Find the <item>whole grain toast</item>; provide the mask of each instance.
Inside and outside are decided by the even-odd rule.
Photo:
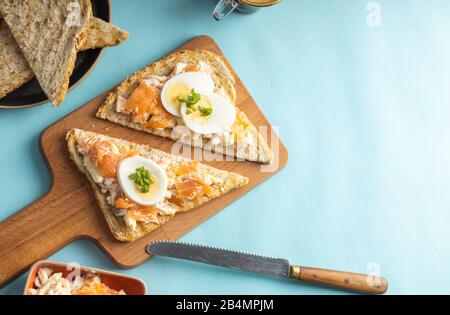
[[[34,77],[34,75],[12,34],[4,21],[0,19],[0,98],[2,98],[11,92],[17,89]]]
[[[55,106],[61,104],[66,96],[69,85],[69,80],[74,68],[77,52],[86,39],[86,31],[89,20],[92,16],[91,4],[89,0],[8,0],[0,0],[0,13],[7,24],[44,92]]]
[[[264,164],[270,164],[273,160],[273,153],[265,140],[243,111],[236,107],[238,119],[242,122],[250,127],[249,129],[256,143],[250,143],[238,149],[237,144],[226,146],[207,147],[208,140],[204,139],[200,142],[193,139],[179,139],[175,137],[172,128],[159,129],[155,129],[144,126],[133,121],[131,115],[120,113],[116,111],[116,104],[119,97],[128,98],[137,87],[140,81],[151,75],[162,76],[167,76],[172,72],[176,64],[180,62],[188,64],[203,62],[209,65],[212,70],[211,74],[214,82],[216,91],[223,91],[234,104],[236,100],[235,79],[222,58],[213,52],[208,50],[185,50],[175,52],[162,59],[147,66],[124,81],[112,92],[108,96],[106,100],[97,112],[97,117],[109,120],[113,122],[127,127],[170,139],[181,142],[188,145],[207,148],[213,152],[234,156],[239,159],[257,162]]]
[[[104,21],[96,17],[92,17],[89,21],[86,35],[86,39],[79,49],[81,51],[98,48],[110,47],[122,44],[124,42],[128,39],[129,34],[125,31],[110,23]]]
[[[33,72],[28,63],[19,46],[15,40],[5,21],[1,18],[0,23],[0,99],[19,88],[23,85],[31,80],[34,76]],[[91,49],[109,47],[121,44],[128,38],[128,33],[121,29],[96,17],[92,17],[89,22],[86,39],[79,49],[79,51],[83,51]]]
[[[114,209],[108,204],[106,196],[90,175],[85,166],[82,155],[78,152],[77,142],[84,137],[92,137],[114,143],[119,147],[130,147],[137,148],[141,155],[148,158],[153,158],[168,159],[173,162],[181,163],[191,161],[182,157],[172,155],[152,148],[146,145],[141,145],[114,138],[77,129],[73,129],[68,132],[66,138],[70,156],[78,168],[89,180],[95,193],[96,199],[99,206],[114,237],[119,241],[128,242],[135,240],[156,229],[171,219],[173,215],[158,215],[159,224],[151,223],[138,223],[136,229],[130,228],[121,217],[116,216],[113,211]],[[238,174],[217,169],[204,164],[198,163],[197,166],[200,172],[218,178],[222,181],[221,184],[214,184],[212,187],[212,194],[203,196],[195,202],[188,202],[181,204],[171,204],[175,209],[177,213],[189,211],[215,198],[222,196],[230,191],[241,187],[247,184],[249,180],[245,177]]]

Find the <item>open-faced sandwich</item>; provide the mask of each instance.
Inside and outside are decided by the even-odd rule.
[[[273,154],[267,143],[243,111],[236,106],[236,100],[235,79],[225,63],[219,55],[207,50],[184,50],[172,54],[146,67],[123,82],[108,97],[97,113],[98,117],[132,128],[212,151],[236,157],[240,159],[270,164],[273,159]]]
[[[178,212],[188,211],[228,192],[247,184],[248,178],[199,163],[195,161],[172,155],[146,146],[85,131],[75,129],[68,132],[67,137],[68,149],[71,157],[82,173],[86,175],[92,184],[98,204],[104,215],[111,232],[118,241],[133,241],[156,229],[168,221]]]

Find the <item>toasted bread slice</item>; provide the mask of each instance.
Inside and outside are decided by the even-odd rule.
[[[0,19],[0,98],[2,98],[11,92],[17,89],[24,84],[29,81],[34,77],[33,73],[8,27],[4,21]]]
[[[69,152],[71,157],[81,172],[87,176],[94,190],[97,202],[103,213],[107,223],[112,233],[117,240],[125,242],[129,242],[135,240],[156,229],[172,218],[175,213],[188,211],[197,207],[234,189],[240,188],[248,183],[248,178],[242,176],[237,174],[221,170],[177,156],[172,155],[152,148],[148,146],[129,142],[122,140],[77,129],[69,131],[66,138]],[[181,167],[195,163],[195,172],[193,176],[198,176],[204,179],[208,178],[209,183],[211,190],[208,194],[202,195],[195,199],[177,199],[177,201],[168,198],[160,205],[158,205],[158,222],[143,223],[139,222],[135,225],[130,225],[126,216],[119,216],[115,214],[115,207],[111,205],[111,196],[103,192],[100,184],[97,184],[91,172],[86,165],[85,156],[89,155],[89,151],[81,148],[81,143],[88,143],[93,144],[106,141],[111,143],[122,152],[126,152],[133,151],[144,157],[151,159],[161,165],[166,171],[168,177],[172,179],[169,189],[174,189],[177,178],[176,171],[173,171],[174,167]],[[116,195],[116,201],[121,195],[121,190]]]
[[[32,69],[30,67],[7,25],[2,18],[0,21],[0,99],[12,92],[31,80],[34,76]],[[128,33],[113,25],[93,16],[89,22],[86,39],[79,49],[79,51],[83,51],[91,49],[109,47],[121,44],[128,38]]]
[[[205,50],[186,50],[173,53],[166,57],[146,67],[125,80],[109,95],[104,103],[98,110],[97,115],[100,118],[109,120],[113,122],[124,126],[181,142],[189,145],[196,146],[211,150],[213,152],[235,156],[236,158],[244,160],[253,161],[265,164],[270,164],[273,160],[273,154],[266,141],[257,130],[248,118],[244,112],[237,108],[237,122],[245,125],[246,132],[255,140],[250,143],[245,143],[239,149],[237,143],[226,145],[209,146],[208,138],[201,141],[195,141],[193,135],[181,139],[173,132],[174,128],[154,129],[134,121],[132,115],[121,113],[117,111],[116,106],[119,99],[127,99],[138,86],[141,81],[151,76],[169,77],[175,68],[177,64],[182,63],[190,65],[202,63],[207,64],[211,71],[211,76],[215,84],[215,90],[225,94],[230,101],[235,103],[236,99],[235,80],[231,72],[221,57],[211,51]]]
[[[128,39],[129,34],[125,31],[110,23],[104,21],[96,17],[94,17],[89,20],[86,40],[84,42],[79,49],[81,51],[98,48],[110,47],[120,45]]]
[[[92,11],[90,0],[19,0],[11,1],[1,0],[0,5],[0,13],[7,24],[44,92],[55,106],[62,103],[66,95],[69,85],[69,80],[74,68],[77,51],[85,39],[85,33]]]

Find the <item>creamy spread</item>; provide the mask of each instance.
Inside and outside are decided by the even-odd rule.
[[[180,74],[184,71],[187,66],[187,64],[186,63],[182,63],[180,62],[176,64],[172,73],[171,76],[174,76]]]
[[[209,185],[219,184],[223,184],[224,180],[221,178],[214,176],[213,176],[209,174],[205,174],[203,177],[204,181]]]
[[[159,89],[162,89],[165,83],[168,79],[169,78],[165,76],[161,76],[149,75],[144,81],[144,83],[150,86],[153,86]]]
[[[157,205],[157,207],[163,214],[167,215],[171,215],[175,213],[176,211],[176,209],[166,201],[164,201]],[[169,194],[172,195],[172,194],[169,190]]]
[[[86,154],[83,158],[83,162],[86,169],[88,170],[89,174],[92,178],[95,183],[99,184],[103,183],[104,179],[104,178],[101,171]]]
[[[120,187],[116,180],[111,178],[107,178],[103,180],[103,181],[100,185],[102,192],[103,193],[108,195],[107,197],[107,201],[109,205],[114,206],[116,200],[120,193]]]
[[[125,110],[125,105],[127,101],[127,99],[121,96],[118,96],[116,103],[116,111],[119,112],[124,112]]]
[[[125,214],[124,219],[125,224],[130,228],[133,230],[135,230],[137,227],[137,221],[133,219],[127,214]]]

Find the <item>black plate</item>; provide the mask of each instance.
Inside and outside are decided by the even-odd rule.
[[[43,92],[36,79],[34,79],[27,83],[17,90],[0,99],[0,108],[12,109],[33,107],[39,105],[49,102],[48,98]],[[70,79],[69,91],[77,86],[80,82],[86,78],[91,71],[92,71],[102,55],[103,49],[95,49],[78,53],[74,71]],[[110,0],[92,0],[93,15],[106,21],[111,22],[111,5]]]

